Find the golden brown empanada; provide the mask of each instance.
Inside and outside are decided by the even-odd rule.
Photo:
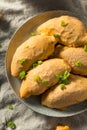
[[[71,16],[69,16],[65,15],[67,16],[62,16],[51,19],[40,25],[37,29],[38,34],[46,35],[50,36],[54,35],[57,41],[62,44],[68,46],[73,47],[71,46],[75,47],[82,46],[85,44],[87,44],[87,28],[78,18]]]
[[[72,69],[72,73],[77,74],[83,75],[87,75],[87,51],[85,51],[85,48],[80,48],[82,47],[77,48],[69,47],[71,48],[67,47],[57,46],[55,51],[54,56],[54,57],[58,58],[56,57],[64,59],[71,67]]]
[[[60,109],[65,108],[72,105],[77,104],[83,101],[87,100],[87,78],[86,78],[80,76],[74,75],[70,75],[69,79],[69,83],[66,85],[62,84],[58,84],[53,87],[48,89],[42,96],[42,102],[41,100],[42,105],[44,105],[48,107],[53,108]]]
[[[70,67],[64,60],[60,59],[51,59],[44,61],[43,64],[39,65],[35,68],[31,70],[27,73],[26,77],[22,82],[22,84],[20,90],[20,95],[22,98],[26,98],[32,95],[39,95],[43,93],[45,91],[50,87],[56,84],[59,80],[60,79],[56,78],[56,74],[62,74],[66,71],[69,71],[69,73],[71,69]]]
[[[56,41],[54,37],[52,36],[44,36],[36,35],[38,36],[34,36],[30,38],[18,47],[13,57],[11,65],[11,74],[16,77],[19,77],[20,72],[22,71],[26,71],[30,68],[32,64],[38,60],[43,60],[48,58],[48,56],[49,56],[54,52]]]

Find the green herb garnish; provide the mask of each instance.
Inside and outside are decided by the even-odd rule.
[[[27,59],[26,58],[22,58],[24,59],[19,60],[20,65],[21,64],[25,63]]]
[[[83,64],[79,61],[76,61],[75,64],[76,67],[81,67],[82,65]]]
[[[47,80],[43,79],[42,82],[43,85],[46,85],[47,84]]]
[[[19,75],[20,80],[21,79],[24,79],[25,77],[26,72],[25,71],[21,71]]]
[[[68,78],[70,75],[71,74],[67,71],[65,71],[64,74],[64,79]]]
[[[59,79],[63,78],[62,77],[62,75],[60,74],[56,74],[55,77]]]
[[[32,70],[34,68],[39,65],[37,63],[33,63],[31,67]]]
[[[63,19],[61,22],[61,26],[65,27],[69,24],[67,23],[66,23]]]
[[[68,84],[68,78],[70,75],[71,74],[67,71],[65,71],[63,75],[59,74],[54,75],[57,76],[55,77],[59,79],[59,83]]]
[[[40,76],[39,75],[35,75],[34,77],[34,81],[37,82],[39,82],[40,78]]]
[[[56,38],[57,38],[61,35],[57,34],[52,35]]]
[[[13,106],[11,105],[7,105],[7,108],[11,110],[13,110]]]
[[[67,87],[63,84],[60,85],[61,90],[67,89],[65,88]]]
[[[31,67],[31,69],[35,68],[37,66],[42,64],[44,62],[40,61],[36,61],[38,62],[33,63]]]
[[[31,36],[34,36],[37,35],[33,32],[30,33]]]
[[[10,128],[15,129],[16,127],[15,123],[12,121],[8,121],[10,122],[7,122],[6,126]]]
[[[84,45],[84,51],[86,51],[87,53],[87,45]]]
[[[36,64],[41,65],[43,62],[41,60],[36,62],[38,63]]]

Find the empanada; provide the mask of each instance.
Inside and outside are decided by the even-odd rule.
[[[20,72],[22,71],[26,71],[30,68],[32,64],[38,60],[43,60],[48,58],[48,56],[49,56],[54,52],[56,41],[54,37],[52,36],[44,36],[36,35],[38,36],[34,36],[30,38],[18,47],[13,57],[11,65],[11,74],[16,77],[19,77]]]
[[[87,98],[87,78],[82,77],[80,76],[74,75],[70,75],[69,80],[68,78],[69,82],[67,85],[61,84],[56,84],[58,85],[54,86],[53,87],[48,89],[42,96],[42,102],[41,100],[42,105],[44,105],[48,107],[53,108],[60,109],[65,108],[72,105],[77,104],[81,102],[86,100]]]
[[[71,16],[61,16],[59,17],[58,17],[51,19],[40,25],[37,29],[38,34],[46,35],[50,36],[54,35],[57,41],[62,44],[68,46],[73,47],[71,46],[75,47],[82,46],[85,44],[87,44],[87,28],[78,18]]]
[[[69,47],[71,48],[67,47],[57,46],[54,54],[54,57],[58,58],[62,58],[70,65],[72,69],[72,73],[77,74],[83,75],[87,75],[87,50],[84,49],[86,48],[80,48],[82,47],[77,48]]]
[[[57,58],[53,59],[50,59],[43,62],[43,64],[39,65],[35,68],[29,71],[26,76],[24,80],[22,82],[20,90],[20,95],[22,98],[26,98],[32,95],[39,95],[43,93],[45,91],[50,87],[56,84],[59,80],[56,76],[56,74],[62,74],[66,71],[69,71],[70,73],[71,69],[70,67],[64,60],[60,59],[56,59]]]

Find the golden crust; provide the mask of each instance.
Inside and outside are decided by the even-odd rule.
[[[70,130],[70,127],[68,126],[57,126],[55,130]]]
[[[83,75],[87,75],[87,52],[83,49],[85,48],[79,47],[80,48],[67,47],[57,46],[55,50],[54,57],[58,58],[62,58],[63,59],[70,65],[72,69],[72,73],[81,75],[85,76]]]
[[[66,86],[65,84],[65,88],[63,91],[61,87],[62,84],[59,84],[55,85],[51,90],[51,88],[45,92],[42,96],[42,100],[41,101],[42,105],[44,105],[48,107],[53,108],[59,109],[61,110],[63,108],[67,108],[69,106],[80,103],[81,102],[86,100],[87,98],[87,78],[81,77],[82,76],[73,75],[71,74],[68,80],[69,83]]]
[[[35,61],[39,60],[43,60],[48,58],[48,56],[50,56],[54,51],[54,49],[56,42],[55,38],[52,35],[51,37],[47,36],[42,36],[36,35],[38,36],[34,36],[30,38],[17,48],[17,49],[13,57],[11,64],[11,74],[16,77],[19,77],[19,73],[22,71],[26,71],[30,69],[30,67]],[[22,60],[23,59],[27,60],[22,64],[21,65],[20,60]]]
[[[53,85],[54,85],[59,81],[56,77],[55,75],[58,74],[63,74],[66,70],[70,72],[71,70],[70,66],[63,60],[61,59],[56,58],[54,59],[50,59],[43,62],[43,64],[39,65],[35,68],[29,71],[27,75],[26,76],[26,77],[22,82],[20,90],[20,96],[23,98],[29,97],[31,95],[39,95],[43,93],[45,91],[50,87]],[[35,81],[34,82],[34,77],[37,76],[37,80],[39,79],[39,81]],[[42,82],[44,79],[46,82],[46,84]]]
[[[70,47],[71,46],[75,47],[82,46],[85,44],[87,44],[87,31],[86,27],[80,20],[75,17],[69,16],[62,16],[55,18],[51,19],[40,25],[37,29],[38,34],[44,35],[48,35],[51,36],[55,34],[58,34],[59,36],[60,37],[56,38],[57,41],[62,44]]]

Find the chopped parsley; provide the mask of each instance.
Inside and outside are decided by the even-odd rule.
[[[16,127],[15,123],[12,121],[10,121],[6,123],[6,126],[12,129],[15,129]]]
[[[32,70],[34,68],[39,65],[37,63],[33,63],[31,67]]]
[[[13,106],[11,105],[7,105],[7,108],[11,110],[13,110]]]
[[[59,74],[54,75],[57,76],[55,77],[59,79],[59,83],[68,84],[68,78],[70,75],[71,74],[67,71],[65,71],[63,75]]]
[[[68,78],[70,75],[71,74],[67,71],[65,71],[64,74],[64,78]]]
[[[37,35],[33,32],[30,33],[31,36],[34,36]]]
[[[35,75],[34,77],[34,81],[37,82],[39,82],[40,78],[40,76],[39,75]]]
[[[87,45],[84,45],[84,51],[86,51],[87,53]]]
[[[57,34],[52,35],[56,38],[57,38],[61,35]]]
[[[40,65],[43,63],[40,59],[38,62],[37,60],[37,64]]]
[[[60,85],[61,90],[67,89],[65,88],[67,87],[63,84]]]
[[[20,80],[21,79],[24,79],[25,77],[26,72],[25,71],[21,71],[19,75]]]
[[[82,65],[83,64],[79,61],[76,61],[75,64],[76,67],[81,67]]]
[[[42,82],[43,85],[46,85],[47,84],[47,80],[43,79]]]
[[[37,66],[42,64],[43,62],[40,60],[32,64],[31,69],[35,68]]]
[[[22,58],[24,59],[19,60],[20,65],[21,64],[25,63],[27,59],[26,58]]]
[[[66,23],[63,19],[61,22],[61,26],[65,27],[69,24],[67,23]]]

